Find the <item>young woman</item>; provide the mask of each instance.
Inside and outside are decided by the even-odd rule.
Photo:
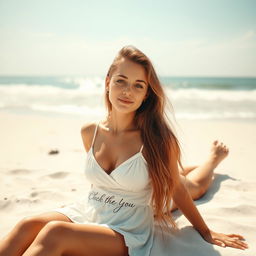
[[[86,201],[67,206],[38,216],[30,217],[21,220],[0,244],[0,256],[43,256],[78,255],[111,256],[150,256],[154,233],[154,221],[158,222],[167,228],[176,227],[171,215],[171,210],[179,208],[206,241],[221,246],[227,246],[243,249],[248,248],[242,236],[234,234],[228,235],[217,233],[208,228],[191,199],[196,199],[203,195],[211,184],[214,168],[229,154],[226,146],[216,140],[212,145],[210,157],[203,165],[196,167],[181,168],[179,143],[170,126],[165,115],[165,109],[166,97],[150,60],[140,51],[134,47],[128,46],[121,49],[109,69],[105,82],[105,98],[108,114],[106,118],[97,124],[93,123],[84,125],[81,130],[82,137],[87,156],[85,173],[86,177],[92,184]]]

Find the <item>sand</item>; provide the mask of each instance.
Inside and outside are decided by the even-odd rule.
[[[88,121],[93,121],[82,117],[78,118],[52,116],[26,115],[0,112],[0,216],[1,220],[0,233],[0,239],[21,219],[25,217],[49,211],[57,207],[71,203],[84,195],[88,190],[90,185],[83,174],[86,154],[81,140],[80,131],[81,126]],[[215,231],[226,233],[237,233],[243,235],[251,248],[244,251],[231,248],[222,248],[205,242],[181,213],[177,210],[174,215],[181,231],[167,234],[167,243],[161,245],[161,241],[155,241],[152,251],[152,255],[203,256],[238,256],[242,255],[255,256],[256,252],[255,236],[256,232],[256,170],[254,166],[256,139],[255,133],[256,129],[256,123],[247,121],[219,121],[177,120],[178,124],[177,130],[183,150],[183,165],[200,164],[205,160],[209,153],[210,145],[215,138],[224,142],[230,148],[230,154],[215,170],[216,175],[215,182],[205,196],[195,202],[198,208],[209,227]],[[58,154],[49,155],[48,151],[58,149]],[[156,240],[161,238],[157,235]]]

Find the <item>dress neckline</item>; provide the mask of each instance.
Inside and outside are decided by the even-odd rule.
[[[116,167],[109,173],[103,168],[101,166],[96,159],[94,154],[93,149],[95,139],[99,124],[101,123],[99,121],[95,129],[93,138],[91,146],[88,152],[89,154],[90,152],[92,156],[98,167],[105,173],[109,176],[111,176],[111,174],[117,171],[120,167],[129,162],[135,158],[139,156],[143,157],[142,158],[145,162],[146,164],[146,161],[142,153],[143,145],[142,143],[142,145],[139,152],[136,153],[124,161]]]
[[[92,145],[88,153],[91,153],[92,156],[97,165],[101,170],[102,171],[108,175],[109,176],[110,176],[114,173],[121,167],[132,160],[135,159],[140,156],[145,162],[146,162],[146,161],[143,155],[142,156],[142,152],[140,151],[136,153],[124,161],[116,167],[109,173],[103,168],[101,166],[96,159],[94,155],[93,149]]]

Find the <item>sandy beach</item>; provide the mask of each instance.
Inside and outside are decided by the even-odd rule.
[[[69,204],[86,195],[90,185],[86,180],[83,173],[86,153],[83,147],[80,132],[81,126],[88,121],[95,121],[84,118],[75,118],[16,114],[0,112],[0,140],[1,144],[0,151],[0,215],[1,221],[0,238],[4,236],[14,225],[17,221],[24,217],[49,211],[60,206]],[[223,161],[215,171],[216,175],[214,184],[204,197],[195,202],[209,227],[215,231],[226,233],[237,233],[243,235],[248,243],[250,248],[244,251],[231,248],[223,248],[206,243],[195,230],[191,228],[191,225],[179,211],[173,213],[181,231],[167,235],[168,240],[167,245],[160,248],[153,246],[152,255],[165,255],[230,256],[256,256],[255,238],[256,230],[255,222],[256,210],[256,170],[254,165],[256,140],[256,123],[251,121],[201,121],[193,120],[189,121],[177,120],[178,124],[177,129],[183,151],[183,165],[200,164],[205,160],[209,153],[210,146],[213,140],[217,139],[222,141],[229,147],[230,151],[228,158]],[[60,153],[51,155],[47,152],[56,148]],[[161,236],[156,236],[157,240]]]

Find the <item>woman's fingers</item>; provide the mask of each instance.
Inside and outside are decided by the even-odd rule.
[[[214,244],[215,244],[222,247],[226,247],[225,243],[222,242],[222,241],[215,239],[213,240]]]
[[[226,242],[229,243],[227,245],[231,247],[240,249],[244,250],[247,249],[247,246],[239,243],[236,241],[230,241]]]
[[[237,234],[230,234],[226,236],[233,237],[237,237],[239,239],[244,240],[246,239],[242,236]]]
[[[226,246],[244,250],[248,248],[248,245],[243,241],[245,240],[243,236],[236,234],[228,234],[218,233],[211,230],[210,231],[210,236],[206,235],[205,234],[204,239],[210,243],[212,243],[222,247],[226,247]]]
[[[220,246],[223,247],[229,246],[230,247],[241,249],[243,250],[248,248],[248,245],[242,241],[240,240],[239,239],[239,238],[235,236],[234,238],[224,238],[220,240],[221,239],[214,239],[214,242],[215,244]]]
[[[234,239],[234,240],[230,242],[235,243],[242,246],[247,248],[247,247],[246,243],[243,242],[239,240]]]
[[[227,236],[229,237],[233,240],[229,240],[232,241],[234,243],[235,243],[240,246],[241,246],[246,249],[247,247],[248,249],[248,245],[244,242],[242,242],[246,239],[242,236],[237,234],[231,234]]]

